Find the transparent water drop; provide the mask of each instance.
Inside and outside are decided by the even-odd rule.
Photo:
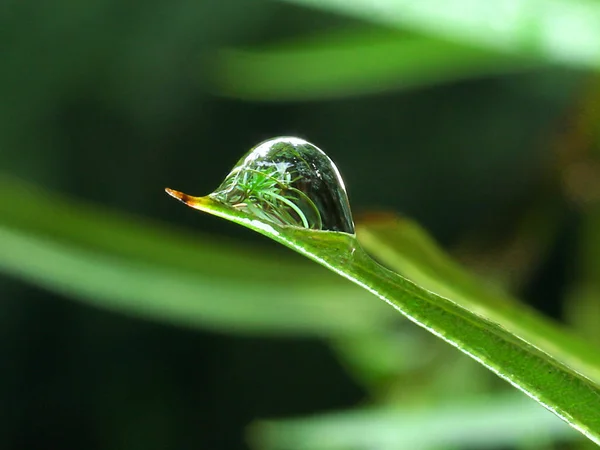
[[[303,139],[292,137],[277,137],[263,142],[251,149],[236,165],[218,188],[208,197],[260,219],[283,225],[319,230],[336,231],[354,234],[354,225],[344,183],[335,165],[323,151]]]

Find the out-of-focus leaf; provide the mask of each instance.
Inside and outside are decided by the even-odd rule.
[[[591,79],[581,97],[578,109],[562,148],[562,154],[568,155],[568,159],[563,156],[564,163],[560,168],[561,186],[565,195],[582,213],[580,220],[576,259],[576,279],[569,289],[565,303],[564,313],[570,324],[576,327],[587,340],[600,347],[600,174],[600,110],[597,106],[600,102],[600,77],[596,76]]]
[[[394,319],[383,306],[371,302],[361,290],[323,270],[246,247],[215,241],[213,237],[194,234],[129,217],[44,192],[11,179],[0,178],[0,271],[73,298],[105,308],[129,314],[182,325],[207,328],[226,332],[328,336],[366,331]]]
[[[579,435],[548,412],[528,401],[522,396],[511,395],[491,397],[474,402],[459,402],[427,408],[365,409],[316,415],[310,417],[281,420],[258,421],[249,428],[249,439],[254,448],[262,450],[330,450],[407,449],[464,448],[488,448],[511,447],[527,442],[543,442],[570,441],[580,439]]]
[[[384,386],[389,397],[389,380],[397,379],[400,374],[416,370],[431,362],[433,352],[430,339],[423,339],[424,335],[416,333],[412,330],[405,329],[392,332],[388,330],[374,331],[367,334],[344,336],[330,341],[331,347],[336,353],[349,373],[368,388],[375,389]]]
[[[351,1],[335,0],[282,0],[287,3],[292,3],[347,15],[375,23],[423,32],[435,36],[516,54],[520,54],[575,66],[600,68],[600,3],[593,0],[500,0],[492,2],[483,0],[355,0]]]
[[[314,100],[370,94],[395,89],[414,88],[491,74],[519,71],[534,66],[533,62],[474,47],[421,36],[408,35],[385,29],[368,28],[357,30],[331,33],[260,48],[222,50],[218,55],[213,83],[218,94],[245,99],[274,100]]]
[[[571,289],[568,297],[566,313],[569,321],[580,329],[587,340],[600,346],[600,235],[600,209],[599,205],[594,205],[586,212],[581,231],[579,279]]]

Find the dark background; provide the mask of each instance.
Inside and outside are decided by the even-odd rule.
[[[248,48],[327,31],[346,31],[370,26],[358,20],[273,1],[232,0],[217,2],[194,0],[127,2],[108,0],[38,2],[20,0],[0,4],[0,173],[103,208],[196,231],[213,241],[230,240],[294,262],[301,260],[263,238],[221,220],[184,208],[163,193],[165,185],[200,196],[213,190],[240,156],[259,141],[278,135],[294,135],[307,139],[326,151],[342,171],[355,214],[376,210],[393,210],[416,220],[457,257],[475,271],[493,279],[549,315],[567,321],[571,291],[586,275],[582,254],[593,225],[595,183],[582,185],[577,167],[595,167],[592,133],[583,118],[597,97],[589,74],[558,66],[430,84],[409,90],[385,86],[379,94],[352,93],[334,98],[267,101],[240,99],[218,92],[216,56],[222,48]],[[0,277],[0,447],[6,449],[245,449],[245,427],[257,418],[298,416],[378,402],[370,388],[354,376],[333,348],[322,340],[308,337],[278,338],[178,326],[92,307],[14,276]],[[427,337],[421,338],[444,354],[456,351]],[[232,259],[232,274],[253,261]],[[598,339],[596,330],[571,321],[592,339]],[[499,380],[489,391],[505,389]],[[475,368],[473,376],[487,377]]]

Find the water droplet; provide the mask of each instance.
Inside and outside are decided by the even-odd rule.
[[[354,226],[344,183],[335,165],[323,151],[306,141],[295,137],[278,137],[263,142],[252,149],[240,160],[216,191],[209,195],[215,200],[260,219],[281,225],[319,230],[336,231],[354,234]]]

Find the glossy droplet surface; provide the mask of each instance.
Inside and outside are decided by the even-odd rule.
[[[279,225],[292,226],[318,230],[336,231],[354,234],[354,225],[344,183],[335,165],[323,151],[306,141],[295,137],[278,137],[263,142],[252,149],[240,160],[216,191],[209,195],[215,200],[263,220],[269,221]]]

